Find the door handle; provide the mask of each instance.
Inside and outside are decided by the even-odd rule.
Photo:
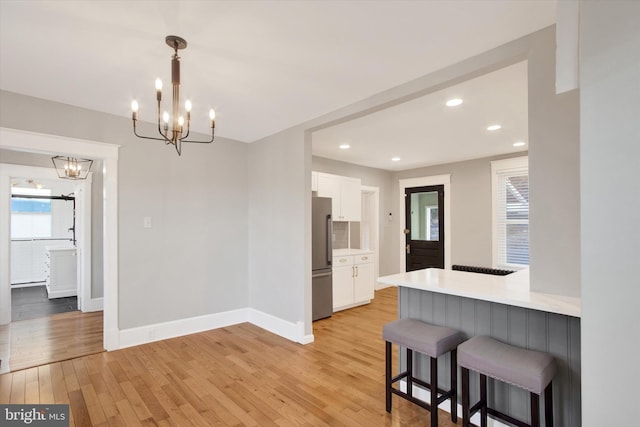
[[[332,215],[327,215],[326,220],[326,226],[327,224],[326,233],[327,233],[326,238],[326,246],[327,254],[326,252],[327,262],[328,265],[332,265],[332,257],[333,255],[332,246],[333,226]]]
[[[410,244],[407,244],[406,247],[406,253],[409,254],[411,253],[410,246]]]

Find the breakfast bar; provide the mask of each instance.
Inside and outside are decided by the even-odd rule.
[[[382,277],[377,280],[381,283],[398,286],[398,317],[418,319],[431,324],[453,328],[462,331],[466,338],[478,335],[490,336],[500,341],[519,347],[541,351],[551,354],[558,362],[558,371],[553,381],[555,426],[581,426],[580,298],[533,292],[529,290],[529,273],[527,269],[504,276],[432,268]],[[489,384],[489,398],[492,406],[524,420],[529,419],[529,397],[527,391],[499,382]],[[429,374],[429,359],[417,356],[413,369],[428,380]],[[449,359],[438,365],[438,375],[444,388],[449,386]],[[471,377],[471,390],[477,390],[478,377]],[[401,369],[406,364],[401,352]],[[477,395],[472,395],[472,399],[478,399]]]

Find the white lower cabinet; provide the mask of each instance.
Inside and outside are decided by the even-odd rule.
[[[338,311],[359,305],[369,303],[374,296],[374,266],[372,254],[361,254],[357,255],[333,256],[333,310]]]
[[[63,247],[46,247],[46,254],[45,270],[46,276],[46,287],[49,299],[73,296],[77,295],[77,256],[75,248]]]

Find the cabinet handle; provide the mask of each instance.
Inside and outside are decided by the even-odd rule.
[[[355,277],[358,277],[358,266],[355,266]]]
[[[352,266],[352,278],[355,277],[355,267]]]
[[[360,259],[365,260],[369,259],[368,258],[367,256],[364,256]]]

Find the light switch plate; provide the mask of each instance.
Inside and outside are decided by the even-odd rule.
[[[151,217],[144,217],[143,222],[143,227],[146,228],[152,228],[152,224]]]

